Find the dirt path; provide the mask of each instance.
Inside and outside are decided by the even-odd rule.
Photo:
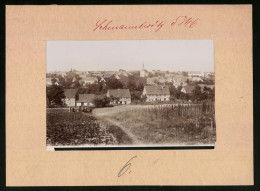
[[[113,126],[115,126],[119,128],[123,131],[123,134],[124,132],[129,139],[130,137],[131,143],[131,144],[138,145],[143,143],[132,133],[123,125],[119,122],[106,116],[107,117],[101,116],[103,117],[99,116],[95,116],[98,120],[99,122],[105,126],[109,126],[108,127],[112,125]]]
[[[125,133],[132,139],[133,143],[133,144],[138,145],[143,143],[134,135],[134,134],[129,131],[129,129],[128,129],[115,120],[108,118],[104,118],[104,120],[108,121],[108,122],[121,128],[124,133]]]

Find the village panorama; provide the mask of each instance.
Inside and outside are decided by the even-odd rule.
[[[46,80],[47,95],[46,99],[47,107],[47,146],[122,146],[157,145],[161,146],[166,145],[214,145],[216,138],[215,111],[215,77],[214,72],[184,71],[173,72],[157,70],[147,71],[144,65],[140,65],[140,70],[132,71],[121,69],[117,71],[79,71],[73,68],[68,71],[57,71],[47,73]]]

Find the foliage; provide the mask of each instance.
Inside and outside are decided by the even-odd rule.
[[[63,105],[62,99],[65,98],[64,92],[61,86],[57,85],[53,85],[55,84],[51,85],[51,86],[47,88],[47,95],[48,103],[50,104],[59,105],[59,106]],[[50,106],[49,104],[48,106]]]
[[[111,100],[110,98],[106,97],[102,98],[96,98],[94,99],[94,103],[95,107],[98,107],[99,108],[108,106]]]
[[[123,88],[123,86],[122,82],[117,79],[113,77],[112,77],[108,79],[107,78],[106,84],[109,89],[119,89]]]
[[[97,118],[81,113],[76,113],[64,112],[58,111],[60,112],[47,112],[47,145],[70,145],[93,144],[111,144],[116,143],[114,139],[107,131],[107,130],[102,128],[100,124],[96,119]]]
[[[141,99],[142,91],[135,90],[131,90],[133,91],[130,91],[132,101],[133,100],[140,100]]]

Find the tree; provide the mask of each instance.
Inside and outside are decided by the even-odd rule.
[[[118,79],[114,78],[110,78],[106,81],[108,82],[106,83],[109,89],[119,89],[123,88],[123,85]]]
[[[134,100],[140,100],[141,99],[142,91],[135,90],[131,90],[130,92],[131,96],[131,99]]]
[[[99,108],[108,106],[111,100],[109,99],[111,98],[105,97],[103,98],[95,98],[94,100],[94,104],[96,107],[100,107]]]
[[[48,88],[47,89],[47,97],[49,101],[50,104],[60,105],[59,106],[63,105],[62,99],[65,98],[64,92],[61,86],[56,85],[52,85]]]

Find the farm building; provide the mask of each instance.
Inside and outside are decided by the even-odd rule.
[[[76,102],[76,106],[94,106],[94,104],[95,94],[79,94],[79,97],[77,101]]]
[[[143,94],[142,95],[147,97],[146,101],[148,102],[155,101],[169,101],[170,99],[170,94],[169,87],[167,86],[162,86],[158,85],[160,86],[144,86]]]
[[[64,102],[67,106],[72,107],[74,107],[76,104],[76,99],[77,89],[64,89],[64,96],[65,94]]]
[[[113,98],[112,99],[111,104],[130,104],[131,102],[131,95],[129,89],[109,89],[107,93],[107,97]]]
[[[181,93],[182,92],[186,94],[192,94],[194,89],[195,89],[195,86],[185,86],[181,89]]]

